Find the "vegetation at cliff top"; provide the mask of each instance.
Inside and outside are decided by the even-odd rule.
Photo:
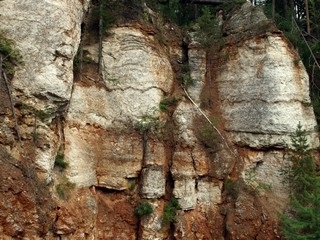
[[[293,149],[290,150],[289,162],[283,171],[290,188],[290,208],[287,213],[280,216],[282,228],[282,231],[286,239],[293,240],[316,240],[320,239],[320,178],[316,170],[316,165],[315,160],[311,153],[307,140],[306,131],[302,129],[301,125],[299,124],[294,136],[292,138]]]
[[[189,26],[195,23],[199,17],[201,17],[205,11],[209,10],[213,16],[221,10],[223,10],[226,15],[233,9],[239,5],[243,4],[246,0],[225,0],[223,4],[210,4],[212,5],[197,4],[191,1],[171,0],[166,0],[162,1],[156,0],[149,0],[141,1],[139,2],[146,2],[147,6],[160,13],[165,19],[169,19],[173,22],[180,26]]]

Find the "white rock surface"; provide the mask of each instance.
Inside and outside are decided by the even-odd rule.
[[[107,131],[103,129],[92,126],[79,127],[70,125],[65,128],[66,147],[65,148],[65,158],[69,165],[67,172],[68,177],[79,186],[90,186],[95,185],[109,189],[122,190],[127,189],[129,185],[128,181],[132,178],[137,178],[142,166],[143,148],[140,136],[135,133],[124,133],[120,134],[117,132]]]
[[[35,0],[4,0],[0,2],[1,15],[0,13],[0,32],[7,38],[13,40],[14,46],[20,53],[22,57],[22,63],[16,67],[14,76],[11,82],[12,86],[11,90],[15,98],[14,102],[20,102],[36,109],[52,113],[52,117],[58,111],[63,112],[69,100],[73,82],[73,58],[77,51],[80,40],[82,18],[89,4],[89,0],[71,2],[66,0],[49,1]],[[36,134],[39,142],[35,148],[35,161],[40,173],[48,182],[52,180],[52,171],[56,154],[60,146],[60,138],[52,127],[38,122]],[[22,125],[21,132],[26,131],[31,127]],[[48,124],[52,121],[48,118]],[[25,117],[24,121],[28,121]]]
[[[315,135],[316,122],[310,102],[308,76],[302,64],[295,62],[298,56],[288,44],[283,36],[268,36],[258,40],[254,39],[246,40],[229,59],[224,67],[219,71],[217,80],[221,103],[223,107],[221,107],[223,115],[227,121],[225,125],[227,131],[230,131],[235,143],[244,146],[259,148],[274,146],[280,146],[284,147],[284,144],[290,142],[290,136],[296,129],[299,122],[304,126],[306,130],[312,134],[311,139],[311,144],[313,147],[319,145]]]
[[[103,72],[105,82],[108,88],[113,89],[126,89],[130,88],[136,90],[141,90],[143,92],[151,88],[156,88],[167,93],[171,88],[173,74],[169,60],[161,49],[155,47],[155,43],[152,37],[150,37],[139,30],[132,27],[119,27],[110,30],[110,37],[106,38],[103,43],[103,54],[104,68]]]
[[[57,110],[59,104],[66,104],[70,97],[73,79],[73,58],[76,53],[80,40],[81,29],[80,28],[84,11],[88,6],[90,0],[80,1],[74,1],[72,4],[66,0],[49,1],[35,0],[6,0],[0,2],[0,9],[3,9],[0,16],[0,30],[4,33],[6,37],[14,39],[16,46],[21,52],[23,62],[23,66],[19,67],[16,72],[13,81],[14,88],[22,92],[22,95],[31,98],[33,104],[38,108],[43,109],[48,107]]]
[[[165,195],[165,187],[166,181],[165,177],[164,170],[162,167],[154,166],[148,166],[148,167],[142,170],[142,186],[141,191],[142,197],[147,198],[159,198]]]
[[[70,180],[78,186],[91,186],[97,184],[96,172],[95,143],[93,146],[92,144],[97,136],[93,136],[88,132],[91,132],[90,129],[80,129],[75,126],[69,125],[64,128],[66,142],[65,147],[64,155],[65,161],[70,165],[67,169],[67,173]]]
[[[197,141],[197,139],[192,129],[193,127],[193,121],[196,116],[198,116],[198,113],[194,106],[189,102],[186,102],[189,100],[184,100],[186,101],[181,102],[176,109],[173,116],[177,124],[176,134],[179,141],[183,146],[193,146]]]
[[[190,76],[193,81],[194,81],[194,85],[188,87],[188,92],[189,94],[195,102],[199,105],[200,103],[200,96],[204,86],[206,79],[206,51],[202,49],[199,49],[194,47],[190,47],[188,51],[188,62],[190,70]]]
[[[171,169],[170,169],[174,179],[177,179],[187,177],[191,177],[191,178],[196,176],[196,173],[194,167],[194,162],[193,160],[191,151],[188,151],[188,149],[184,149],[180,151],[177,150],[173,156]]]
[[[112,29],[110,35],[103,42],[103,71],[104,83],[107,90],[94,86],[88,87],[79,85],[75,87],[68,116],[70,119],[74,119],[84,124],[88,123],[97,124],[104,128],[111,128],[123,126],[127,127],[128,124],[135,125],[141,121],[144,116],[157,116],[159,112],[159,104],[164,94],[170,91],[173,81],[173,74],[169,60],[165,53],[160,49],[155,47],[155,43],[153,39],[149,37],[139,30],[132,27],[120,27]]]
[[[83,125],[87,124],[95,124],[105,128],[122,128],[130,125],[133,127],[137,125],[142,120],[143,116],[157,116],[159,111],[156,111],[162,98],[162,92],[155,88],[151,88],[143,92],[129,88],[126,90],[114,90],[111,92],[106,91],[105,89],[94,86],[86,87],[77,84],[74,89],[67,118],[70,120],[76,121]]]
[[[159,104],[164,94],[170,91],[173,80],[173,73],[167,55],[160,49],[155,47],[153,39],[144,34],[141,30],[130,27],[120,27],[112,29],[110,35],[103,40],[103,57],[104,67],[103,72],[105,88],[94,85],[76,84],[72,95],[67,120],[81,126],[92,125],[101,129],[99,138],[104,138],[104,141],[96,141],[94,149],[100,148],[100,156],[95,155],[93,159],[89,159],[85,156],[77,158],[74,168],[77,163],[92,161],[89,172],[96,172],[97,185],[119,190],[126,189],[128,185],[127,179],[137,177],[142,168],[142,143],[140,138],[126,133],[120,134],[119,139],[101,132],[107,129],[117,129],[117,131],[137,127],[142,120],[144,116],[158,116]],[[156,197],[164,195],[164,174],[157,171],[152,173],[160,175],[156,187],[146,181],[144,187],[144,194],[148,197],[152,196]],[[161,166],[164,162],[163,157],[152,156],[155,151],[160,153],[164,151],[163,147],[150,145],[146,157],[147,164]],[[73,179],[77,182],[84,178],[79,176],[87,173],[83,171],[75,174]],[[148,181],[152,179],[149,171],[145,171],[144,176]],[[81,127],[79,135],[86,134]],[[66,137],[66,141],[72,142],[73,140]],[[95,182],[91,180],[86,184]]]
[[[289,163],[289,162],[285,160],[286,158],[285,154],[281,151],[270,151],[266,152],[256,151],[247,152],[247,157],[243,160],[245,160],[245,164],[244,169],[242,173],[243,177],[248,184],[255,188],[263,194],[267,195],[277,209],[285,207],[288,201],[289,188],[285,182],[283,178],[283,170],[285,165]]]
[[[218,184],[204,179],[203,181],[202,179],[197,182],[197,199],[200,204],[209,204],[207,205],[217,204],[221,203],[222,199],[221,198],[221,191],[222,183]]]
[[[180,206],[182,210],[188,210],[193,209],[196,207],[197,201],[197,197],[195,187],[195,179],[184,177],[185,178],[176,179],[175,182],[175,186],[173,192],[176,198],[178,198]]]

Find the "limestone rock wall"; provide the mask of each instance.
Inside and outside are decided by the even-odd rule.
[[[1,14],[0,17],[1,32],[5,37],[14,41],[15,48],[19,50],[22,57],[22,63],[15,69],[15,73],[11,83],[12,91],[15,101],[21,112],[22,117],[21,137],[29,142],[35,141],[35,134],[37,137],[37,142],[35,149],[27,152],[32,151],[38,168],[43,172],[43,176],[48,182],[52,180],[52,170],[55,156],[59,148],[62,136],[60,136],[59,129],[53,121],[63,115],[69,103],[73,84],[73,59],[77,51],[80,42],[82,18],[89,4],[90,0],[80,1],[76,1],[72,4],[68,1],[63,0],[54,2],[46,1],[38,1],[19,0],[15,1],[0,1]],[[11,144],[10,148],[12,153],[19,158],[22,155],[16,142]],[[38,130],[33,135],[33,129]],[[41,119],[41,121],[37,121],[36,117]]]
[[[284,156],[283,150],[286,146],[291,144],[291,137],[300,122],[309,135],[309,141],[311,148],[319,145],[318,135],[316,130],[317,126],[309,95],[309,82],[307,73],[295,50],[285,37],[275,27],[273,23],[268,20],[259,11],[249,4],[244,4],[241,8],[224,26],[224,30],[227,34],[227,45],[222,54],[226,54],[226,61],[217,73],[216,81],[222,108],[222,114],[225,121],[225,129],[233,142],[243,149],[249,148],[251,150],[242,150],[244,165],[243,176],[250,182],[254,177],[254,184],[267,184],[271,186],[279,204],[285,204],[286,192],[281,180],[280,171]],[[264,149],[272,149],[265,152]],[[253,24],[252,19],[256,19]]]
[[[39,223],[30,228],[0,200],[1,213],[0,221],[10,227],[10,232],[0,227],[0,236],[5,238],[18,236],[35,239],[109,239],[280,239],[276,211],[282,209],[287,200],[286,186],[282,184],[280,170],[283,164],[284,143],[288,143],[299,122],[308,130],[312,147],[318,147],[315,118],[310,103],[307,74],[293,47],[260,10],[246,3],[222,24],[225,37],[225,46],[214,46],[212,51],[204,50],[190,35],[191,41],[185,43],[177,26],[163,22],[156,13],[144,6],[143,15],[146,19],[120,23],[107,31],[102,40],[102,73],[98,72],[99,40],[80,30],[87,10],[95,6],[89,1],[57,1],[53,3],[46,1],[16,1],[2,0],[0,6],[10,10],[0,14],[0,29],[15,42],[23,57],[24,64],[17,67],[11,83],[21,137],[18,142],[8,99],[3,100],[0,118],[4,126],[0,130],[0,143],[24,165],[37,171],[41,181],[47,184],[43,189],[52,195],[45,200],[56,205],[50,209],[52,215],[45,215],[50,226],[39,232]],[[12,203],[20,201],[39,215],[45,216],[35,205],[25,203],[27,197],[34,204],[33,194],[14,197],[9,186],[1,192],[10,192]],[[79,69],[73,69],[73,61],[80,43],[86,61]],[[134,214],[139,203],[149,204],[154,211],[150,214],[139,218]],[[180,82],[185,65],[189,66],[189,76],[195,83],[185,88]],[[63,170],[54,164],[57,153],[69,166]],[[169,209],[175,197],[181,205],[176,209]],[[28,178],[19,176],[19,181],[28,184]],[[173,213],[170,224],[163,221]],[[13,184],[8,177],[6,185]],[[8,157],[0,155],[1,161]]]

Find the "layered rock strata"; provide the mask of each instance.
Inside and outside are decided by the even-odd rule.
[[[6,97],[1,110],[1,144],[7,148],[0,155],[2,163],[11,158],[7,168],[20,183],[15,187],[9,177],[0,176],[6,184],[0,193],[10,193],[10,203],[1,200],[1,221],[9,230],[0,227],[2,238],[17,237],[59,239],[279,239],[276,210],[281,210],[287,199],[286,187],[282,183],[281,169],[283,165],[284,149],[300,121],[310,135],[310,144],[314,147],[318,146],[315,120],[308,93],[308,76],[293,47],[260,10],[247,3],[233,13],[223,25],[222,30],[226,37],[224,46],[215,45],[211,51],[204,49],[195,41],[183,43],[177,27],[160,21],[156,13],[144,7],[148,21],[133,21],[112,27],[102,39],[102,72],[98,72],[99,52],[98,41],[83,41],[80,49],[90,61],[73,76],[73,63],[80,41],[81,24],[90,1],[76,1],[71,5],[67,1],[47,2],[14,1],[2,0],[0,6],[10,10],[0,14],[1,30],[15,42],[23,57],[24,64],[17,68],[11,83],[22,141],[17,141],[13,117],[9,110],[10,100]],[[31,182],[46,182],[45,190],[48,202],[56,205],[43,205],[52,215],[43,213],[36,204],[39,199],[34,194],[35,189],[26,187]],[[28,180],[14,164],[36,169],[40,179]],[[139,203],[148,204],[154,211],[150,214],[139,218],[134,214]],[[179,82],[185,64],[189,67],[188,76],[194,85],[187,87]],[[19,204],[20,215],[28,217],[30,212],[20,206],[27,206],[34,215],[30,216],[31,225],[13,212],[13,204]],[[55,157],[61,153],[68,166],[65,170],[54,165]],[[40,232],[41,224],[35,220],[39,215],[48,221]],[[21,162],[4,154],[7,150]],[[172,208],[176,197],[180,206]],[[171,217],[171,222],[163,221]]]

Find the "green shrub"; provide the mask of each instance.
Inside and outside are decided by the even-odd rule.
[[[174,106],[178,103],[179,99],[174,96],[172,97],[167,97],[161,100],[159,104],[159,108],[161,112],[165,112],[169,110],[170,107]]]
[[[302,129],[301,125],[299,124],[295,134],[292,138],[293,149],[290,149],[290,153],[288,166],[284,170],[283,172],[289,184],[290,190],[290,214],[282,214],[280,217],[281,221],[282,231],[286,239],[292,240],[301,239],[320,239],[320,178],[316,170],[315,160],[311,153],[306,136],[306,131]]]
[[[60,183],[56,185],[56,191],[60,199],[66,200],[70,198],[71,193],[72,189],[74,189],[76,185],[75,184],[75,183],[70,182],[70,180],[65,176],[64,176],[60,179]]]
[[[116,23],[117,17],[117,15],[119,15],[118,3],[114,4],[114,11],[111,10],[109,5],[112,5],[106,1],[100,1],[102,2],[97,5],[93,5],[92,9],[89,16],[88,27],[89,31],[98,32],[100,25],[99,27],[100,15],[102,19],[102,28],[101,30],[103,33],[109,29],[112,25]],[[101,3],[101,7],[100,9],[100,5]]]
[[[196,80],[191,78],[190,71],[190,67],[188,63],[183,63],[180,70],[180,75],[178,77],[180,84],[185,88],[187,88],[191,86],[194,86],[196,82]]]
[[[210,48],[212,45],[217,44],[220,46],[225,42],[223,42],[222,33],[220,27],[217,20],[216,20],[208,7],[204,7],[203,10],[202,16],[199,17],[196,21],[197,25],[198,23],[198,28],[195,34],[197,41],[205,48]]]
[[[270,191],[272,190],[272,185],[267,183],[259,182],[258,183],[258,184],[257,188],[261,190],[265,190]]]
[[[29,105],[22,103],[21,104],[21,109],[27,110],[29,111],[37,117],[37,118],[43,122],[50,118],[52,115],[53,114],[53,110],[51,109],[39,110]]]
[[[162,224],[165,225],[172,223],[176,221],[176,214],[177,210],[180,210],[181,208],[179,204],[179,202],[177,198],[173,197],[166,205],[164,209],[164,211],[162,219]]]
[[[22,57],[19,51],[14,48],[14,43],[13,41],[6,38],[3,34],[4,33],[0,33],[0,55],[2,56],[3,60],[2,65],[5,72],[9,75],[13,75],[14,71],[14,66],[15,66],[20,63],[22,63]]]
[[[62,169],[66,169],[69,165],[68,163],[64,161],[64,154],[62,152],[58,152],[55,158],[54,166],[57,167],[61,168]]]
[[[226,193],[228,195],[232,197],[232,199],[236,200],[238,197],[240,192],[240,188],[238,182],[235,180],[228,178],[224,181],[224,190]]]
[[[134,214],[139,218],[144,217],[142,216],[148,215],[152,213],[153,213],[153,209],[150,203],[146,202],[140,202],[136,207],[134,210]]]
[[[4,35],[0,33],[0,54],[5,58],[7,58],[14,61],[19,61],[21,60],[21,56],[18,50],[14,49],[14,43],[13,41],[8,39],[4,37]]]
[[[218,150],[220,141],[220,136],[219,138],[218,134],[214,128],[206,119],[201,116],[198,117],[194,119],[194,131],[196,136],[202,143],[207,149],[210,152],[215,152]],[[215,118],[211,117],[210,121],[214,123],[218,121]]]
[[[234,10],[238,7],[245,3],[247,1],[245,0],[224,0],[222,6],[219,7],[222,8],[225,15],[229,15]]]
[[[158,116],[154,116],[154,113],[150,113],[152,114],[146,114],[140,117],[140,118],[135,127],[140,133],[152,132],[155,133],[162,127],[162,124]]]

